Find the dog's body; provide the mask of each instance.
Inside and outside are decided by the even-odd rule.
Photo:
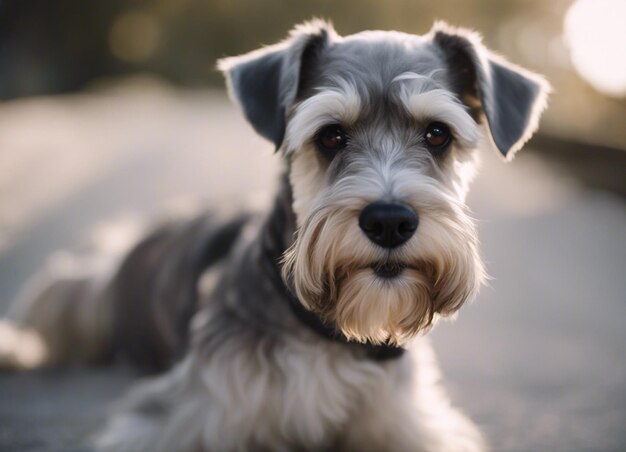
[[[109,276],[96,278],[91,274],[58,279],[18,309],[15,321],[43,338],[43,363],[60,363],[78,355],[89,361],[123,353],[144,369],[168,372],[138,387],[127,399],[96,442],[103,449],[119,451],[236,450],[474,451],[486,449],[480,434],[473,424],[450,406],[437,384],[438,374],[428,341],[419,335],[439,317],[450,315],[475,295],[484,278],[475,229],[463,203],[476,166],[478,149],[489,147],[488,132],[506,158],[516,151],[535,129],[548,87],[540,78],[503,63],[487,52],[476,36],[438,26],[424,37],[388,32],[367,32],[341,39],[327,24],[316,22],[297,28],[286,42],[241,57],[221,61],[233,95],[258,133],[273,141],[285,156],[285,172],[272,210],[261,217],[243,216],[220,221],[210,215],[164,226],[137,244]],[[57,303],[65,314],[52,316],[38,307]],[[66,326],[65,340],[55,340],[59,324]],[[71,298],[78,307],[59,301]]]

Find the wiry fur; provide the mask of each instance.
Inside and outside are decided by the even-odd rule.
[[[0,334],[28,338],[49,349],[38,359],[17,359],[15,351],[0,348],[0,365],[22,367],[69,361],[74,340],[89,346],[84,358],[123,355],[148,371],[170,370],[155,379],[139,384],[122,402],[96,440],[99,449],[113,451],[417,451],[480,451],[487,448],[477,428],[449,403],[438,384],[439,376],[429,343],[422,335],[438,318],[451,315],[475,296],[484,278],[475,226],[463,202],[477,166],[478,155],[493,142],[508,157],[530,136],[536,126],[547,86],[539,77],[510,66],[488,52],[474,33],[437,26],[423,37],[394,32],[365,32],[342,39],[328,24],[316,21],[296,28],[285,42],[220,62],[232,94],[257,132],[273,141],[285,160],[285,173],[272,211],[255,219],[245,215],[224,222],[211,215],[162,226],[134,246],[108,276],[85,275],[53,281],[28,303],[18,325],[0,325]],[[420,215],[416,233],[404,245],[391,249],[377,246],[359,228],[358,217],[367,205],[379,201],[400,203]],[[348,146],[330,160],[316,149],[315,138],[322,126],[339,123],[349,132]],[[424,130],[432,120],[446,123],[455,137],[450,149],[433,155],[424,142]],[[370,352],[376,347],[406,346],[406,352],[381,357]],[[378,268],[394,265],[401,269],[394,277],[379,276]],[[305,316],[311,316],[334,334],[327,334]],[[67,318],[73,319],[67,335],[62,329]],[[70,310],[63,299],[72,296]]]

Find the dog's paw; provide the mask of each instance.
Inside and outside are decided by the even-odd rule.
[[[33,369],[39,367],[45,363],[47,354],[47,349],[45,344],[40,335],[32,330],[19,327],[5,320],[0,320],[0,370],[5,371],[20,371]]]

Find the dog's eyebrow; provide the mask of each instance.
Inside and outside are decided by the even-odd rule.
[[[425,76],[412,73],[404,73],[394,78],[392,83],[404,81],[409,83],[402,83],[396,93],[396,97],[399,102],[410,115],[418,121],[442,121],[452,128],[453,132],[463,145],[472,147],[477,144],[479,135],[476,123],[468,112],[466,107],[459,101],[453,93],[445,89],[429,76]]]
[[[443,73],[443,69],[437,69],[432,71],[427,75],[422,75],[415,72],[405,72],[393,78],[391,82],[392,84],[396,82],[408,80],[415,80],[420,82],[421,90],[425,90],[427,87],[432,86],[435,88],[442,86],[436,80],[439,75]]]
[[[335,86],[317,88],[319,92],[296,105],[291,114],[291,118],[288,123],[284,149],[288,151],[300,148],[314,134],[323,126],[332,123],[339,123],[346,126],[355,123],[361,111],[362,101],[355,84],[344,79],[333,80]]]

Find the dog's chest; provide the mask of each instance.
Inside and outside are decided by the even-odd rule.
[[[298,342],[270,348],[260,343],[253,349],[231,353],[219,353],[204,366],[202,380],[210,396],[209,428],[223,439],[225,434],[233,435],[227,441],[234,447],[269,447],[273,450],[286,450],[299,444],[307,444],[322,448],[331,444],[336,439],[338,434],[367,398],[383,384],[387,373],[383,364],[370,360],[356,359],[334,344],[311,345]]]

